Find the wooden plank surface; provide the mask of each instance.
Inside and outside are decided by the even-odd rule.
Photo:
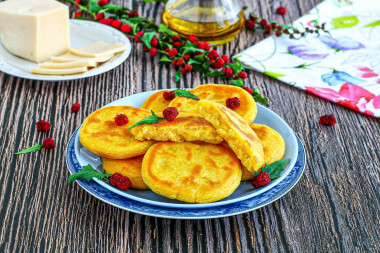
[[[86,116],[103,105],[120,98],[143,91],[169,87],[193,87],[205,82],[198,74],[190,75],[178,84],[173,81],[173,72],[167,67],[160,67],[157,62],[144,53],[141,44],[133,48],[130,58],[120,66],[106,74],[82,80],[55,83],[26,80],[0,73],[0,252],[265,252],[375,252],[380,250],[380,172],[380,121],[321,99],[252,71],[249,72],[249,82],[260,88],[264,96],[270,99],[270,108],[284,118],[300,137],[305,146],[308,163],[304,175],[296,186],[284,197],[265,207],[249,213],[221,219],[187,221],[162,219],[139,215],[115,208],[92,197],[76,184],[67,185],[66,180],[69,175],[65,162],[65,148],[70,136]],[[265,0],[255,1],[243,0],[242,3],[259,15],[282,22],[289,23],[304,14],[317,4],[320,0],[274,1]],[[220,48],[226,54],[233,55],[263,38],[260,34],[241,32],[238,39]],[[159,24],[163,5],[157,4],[143,5],[137,2],[119,0],[114,2],[138,9],[141,15],[154,17]],[[56,140],[56,147],[52,150],[18,156],[14,156],[15,151],[31,146],[35,141],[40,142],[48,135]],[[333,113],[339,122],[333,127],[323,127],[318,123],[319,115]],[[50,120],[53,129],[48,133],[36,132],[35,122],[41,119]],[[284,17],[275,15],[275,9],[281,5],[285,6],[289,12]],[[77,114],[71,113],[70,108],[75,101],[83,105]]]

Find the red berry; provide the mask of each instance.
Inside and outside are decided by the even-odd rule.
[[[115,20],[112,22],[112,26],[117,29],[121,29],[120,28],[122,24],[120,20]]]
[[[129,18],[138,17],[139,15],[138,11],[136,10],[134,10],[132,11],[127,14]]]
[[[155,56],[157,55],[158,51],[156,48],[151,48],[149,52],[150,56],[154,57]]]
[[[280,15],[284,15],[286,12],[286,8],[284,7],[278,7],[276,11],[276,13]]]
[[[119,173],[114,173],[109,179],[109,183],[113,186],[119,189],[120,190],[125,191],[131,187],[132,185],[132,183],[128,177],[124,176]]]
[[[177,41],[176,40],[173,44],[174,47],[176,48],[181,46],[181,42]]]
[[[124,125],[128,124],[129,120],[127,116],[124,114],[120,114],[116,116],[114,120],[116,125],[120,126],[124,126]]]
[[[262,27],[266,26],[267,22],[267,20],[266,19],[262,19],[260,22],[260,24]]]
[[[106,18],[108,19],[104,19],[100,20],[100,23],[107,25],[109,25],[109,27],[112,23],[114,19],[112,18]]]
[[[131,31],[131,26],[127,24],[124,24],[120,27],[121,31],[122,31],[126,33],[130,33]]]
[[[253,94],[253,89],[248,87],[243,87],[243,89],[247,91],[249,94]]]
[[[244,71],[240,71],[238,74],[239,77],[243,79],[246,79],[247,77],[247,73]]]
[[[278,38],[279,37],[282,35],[281,31],[276,31],[275,34]]]
[[[184,63],[184,59],[181,58],[176,61],[176,66],[177,66],[181,67]]]
[[[103,17],[105,17],[103,12],[100,12],[96,14],[96,19],[99,21],[103,19],[105,18]]]
[[[98,3],[99,6],[103,6],[108,4],[108,0],[100,0]]]
[[[252,186],[257,189],[269,184],[269,183],[271,180],[270,175],[266,172],[262,172],[252,180]]]
[[[48,122],[49,121],[41,120],[36,123],[36,127],[38,131],[49,131],[51,126],[52,125]]]
[[[233,69],[229,68],[228,67],[225,71],[225,76],[229,78],[233,77]]]
[[[210,59],[209,62],[210,63],[212,64],[216,61],[214,59]]]
[[[188,61],[190,58],[190,56],[187,52],[186,55],[185,53],[183,57],[184,59],[184,60]]]
[[[281,25],[278,25],[277,28],[277,30],[281,31],[283,28]]]
[[[222,68],[224,66],[225,62],[222,58],[217,58],[219,59],[216,59],[212,66],[217,69]]]
[[[184,75],[186,75],[188,73],[185,68],[182,68],[181,70],[181,74]]]
[[[250,15],[250,20],[253,20],[251,21],[256,22],[257,19],[258,18],[252,15]]]
[[[143,49],[144,52],[150,52],[150,49],[148,47],[144,46]]]
[[[332,115],[325,115],[321,116],[319,121],[321,125],[325,125],[332,126],[336,123],[336,121],[335,117],[331,114]]]
[[[169,56],[176,56],[178,52],[176,48],[171,48],[173,49],[169,49],[168,54],[169,52]]]
[[[186,71],[187,72],[191,72],[193,70],[193,66],[189,64],[186,64],[184,67],[184,68]]]
[[[276,23],[272,23],[271,26],[271,27],[275,29],[277,26],[277,24]]]
[[[83,13],[79,11],[77,12],[75,12],[75,18],[78,18],[83,16]]]
[[[163,93],[163,97],[164,99],[169,101],[174,99],[175,97],[175,93],[171,91],[166,91]]]
[[[246,26],[247,28],[252,30],[255,26],[255,22],[253,21],[248,21],[250,22],[246,22]]]
[[[265,29],[267,30],[271,30],[272,26],[269,24],[267,25],[266,25]]]
[[[271,31],[269,30],[265,30],[264,34],[266,35],[270,35],[271,33]]]
[[[229,57],[226,55],[222,55],[221,58],[226,62],[224,63],[229,63],[230,61]]]
[[[174,68],[176,65],[176,60],[174,58],[171,63],[171,64]]]
[[[180,40],[180,37],[178,36],[171,36],[172,40],[176,41]]]
[[[201,42],[200,44],[199,42],[198,48],[201,49],[206,50],[204,51],[209,51],[211,47],[210,46],[207,42]]]
[[[196,45],[199,43],[197,37],[194,35],[192,35],[188,37],[188,40],[192,43]]]
[[[75,4],[76,2],[75,7],[75,8],[79,8],[78,4],[81,4],[81,0],[75,0]]]
[[[134,37],[135,41],[137,42],[141,42],[140,38],[138,37],[143,37],[144,36],[144,32],[140,31],[136,33]]]
[[[158,43],[158,40],[154,37],[153,37],[150,42],[150,45],[153,47],[157,47]]]
[[[240,105],[240,101],[238,97],[233,97],[235,98],[228,98],[226,101],[226,105],[229,109],[233,110],[239,107]]]
[[[79,111],[80,107],[80,104],[78,103],[74,103],[71,108],[71,111],[75,113]]]
[[[55,143],[53,139],[49,137],[43,140],[43,145],[46,149],[50,149],[54,147],[55,145]]]
[[[208,57],[211,59],[217,58],[219,55],[219,54],[217,50],[212,50],[208,53]]]
[[[173,121],[178,115],[179,114],[177,108],[175,107],[170,107],[166,108],[163,112],[163,115],[167,121]]]

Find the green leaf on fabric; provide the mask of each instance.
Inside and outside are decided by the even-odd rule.
[[[269,103],[268,102],[266,98],[265,100],[264,96],[263,98],[261,94],[256,94],[254,95],[253,96],[254,100],[257,102],[259,102],[265,105],[265,106],[269,106]]]
[[[199,100],[199,98],[188,91],[183,89],[175,89],[177,90],[172,90],[172,92],[174,92],[176,96],[179,96],[186,97],[194,99]]]
[[[40,151],[43,146],[44,145],[41,145],[36,142],[35,141],[35,145],[26,149],[20,151],[14,154],[18,155],[21,154],[25,154],[33,152]]]
[[[190,58],[188,62],[188,64],[192,65],[195,64],[201,64],[201,62],[195,60],[191,58]]]
[[[112,174],[108,174],[100,173],[93,168],[89,163],[87,166],[83,166],[83,168],[81,171],[71,175],[70,176],[68,179],[68,185],[76,180],[83,180],[88,181],[92,178],[95,177],[99,179],[108,178],[112,176]]]
[[[178,82],[181,80],[181,71],[179,70],[178,69],[175,73],[175,81]]]
[[[373,22],[366,25],[363,27],[373,27],[380,26],[380,20]]]
[[[239,80],[233,80],[235,79],[230,80],[230,83],[235,86],[242,87],[244,87],[244,84],[241,78],[237,79]]]
[[[224,71],[220,71],[214,70],[215,71],[211,71],[207,73],[206,73],[205,77],[218,77],[225,76],[225,72]]]
[[[169,64],[173,61],[171,60],[170,60],[165,54],[159,61],[159,63],[165,64]]]
[[[349,28],[354,26],[358,24],[359,20],[356,16],[343,16],[345,17],[341,17],[333,19],[332,23],[335,29]]]
[[[144,44],[144,45],[150,49],[152,48],[150,47],[152,47],[150,43],[155,34],[155,32],[147,32],[146,34],[145,32],[141,40]]]
[[[160,24],[158,30],[158,32],[163,33],[165,33],[172,36],[176,36],[178,34],[176,33],[170,29],[167,25],[163,24]]]
[[[274,162],[270,164],[265,164],[265,166],[263,167],[261,167],[261,172],[267,172],[270,176],[271,180],[278,178],[283,170],[285,169],[285,167],[289,161],[289,159],[284,159],[286,160],[282,160]]]
[[[286,76],[287,75],[272,72],[266,71],[265,71],[262,73],[273,78],[278,79],[280,77]]]
[[[163,117],[159,117],[151,110],[152,115],[144,118],[144,119],[141,120],[132,125],[128,130],[129,130],[139,125],[144,124],[148,124],[157,123],[160,119],[164,119]]]
[[[89,10],[94,13],[97,13],[101,11],[102,9],[97,3],[97,1],[91,0],[89,3]]]

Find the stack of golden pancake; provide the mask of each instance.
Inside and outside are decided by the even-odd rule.
[[[250,94],[242,88],[226,85],[209,84],[200,86],[188,91],[201,100],[178,96],[170,101],[165,100],[163,96],[164,91],[156,92],[145,101],[141,108],[126,106],[113,106],[99,109],[85,119],[79,133],[80,141],[85,148],[102,157],[103,167],[106,173],[112,174],[117,172],[128,177],[132,183],[132,188],[141,189],[150,189],[157,194],[170,198],[192,203],[209,203],[225,198],[235,191],[241,181],[253,179],[253,172],[259,171],[262,166],[282,159],[285,149],[285,144],[280,134],[268,126],[250,123],[255,119],[257,112],[256,103]],[[150,115],[152,110],[159,115],[166,107],[176,107],[179,112],[179,116],[172,121],[162,120],[156,123],[139,125],[129,130],[132,125]],[[226,107],[226,99],[238,96],[241,105],[233,111]],[[117,114],[125,114],[129,119],[129,123],[123,126],[116,125],[114,120]]]

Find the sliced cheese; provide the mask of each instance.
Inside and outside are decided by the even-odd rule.
[[[81,56],[90,57],[102,57],[107,55],[119,53],[125,50],[126,50],[127,46],[123,44],[111,44],[101,41],[99,42],[94,43],[84,46],[70,49],[71,53]]]
[[[43,62],[48,60],[52,56],[60,55],[68,51],[70,47],[69,28],[69,13],[67,5],[58,2],[54,0],[9,0],[0,2],[0,37],[3,45],[10,53],[34,62]]]
[[[76,67],[78,68],[60,69],[56,69],[38,68],[32,68],[31,67],[30,72],[34,74],[51,75],[66,75],[82,73],[87,71],[87,67]]]
[[[90,67],[96,67],[98,62],[99,63],[105,62],[111,59],[114,55],[115,54],[112,54],[100,57],[82,57],[71,53],[67,53],[59,56],[51,57],[51,61],[56,63],[65,62],[70,62],[80,60],[86,60],[90,61]]]
[[[50,69],[67,69],[81,67],[85,67],[90,66],[91,62],[88,60],[81,60],[77,61],[67,62],[59,63],[47,62],[39,64],[40,69],[41,68]]]

